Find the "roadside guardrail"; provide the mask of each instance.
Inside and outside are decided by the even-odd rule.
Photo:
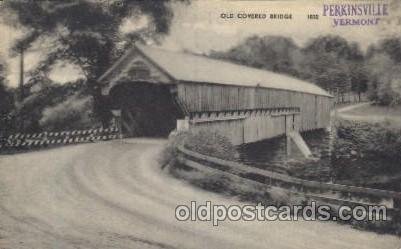
[[[351,203],[362,205],[372,204],[383,205],[390,209],[401,210],[401,192],[392,191],[345,185],[306,180],[266,170],[261,169],[237,162],[229,161],[201,154],[180,146],[178,149],[178,161],[186,166],[200,170],[203,168],[210,171],[227,173],[244,179],[263,184],[266,186],[273,186],[282,188],[294,193],[303,195],[309,199],[325,200],[328,204]]]

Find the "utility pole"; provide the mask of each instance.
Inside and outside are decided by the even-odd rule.
[[[22,103],[24,99],[24,48],[22,44],[19,48],[20,56],[20,61],[19,80],[19,84],[17,92],[17,96],[16,107],[18,111],[22,106]],[[23,117],[20,116],[22,114],[20,113],[19,118],[18,116],[16,120],[18,129],[21,133],[24,129],[24,121]]]
[[[22,45],[20,48],[20,67],[19,84],[19,92],[18,101],[21,103],[23,101],[24,97],[24,91],[23,87],[24,79],[24,49]]]

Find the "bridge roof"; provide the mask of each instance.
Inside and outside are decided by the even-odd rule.
[[[316,85],[288,76],[269,71],[236,64],[203,56],[188,53],[168,51],[155,47],[136,44],[134,48],[127,53],[132,53],[137,49],[146,57],[155,64],[173,79],[180,81],[202,83],[207,83],[244,86],[249,87],[262,87],[309,93],[318,95],[331,96],[329,93]],[[111,69],[104,74],[99,80],[103,80],[112,69],[119,66],[115,64]]]

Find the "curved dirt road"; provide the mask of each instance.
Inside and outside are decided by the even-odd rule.
[[[167,175],[156,165],[155,154],[161,149],[163,142],[154,140],[131,140],[130,143],[112,142],[73,146],[31,153],[0,157],[0,249],[35,248],[39,249],[62,248],[169,248],[240,248],[305,249],[340,248],[365,249],[369,248],[398,249],[401,245],[401,240],[397,237],[358,231],[346,226],[328,222],[225,222],[214,228],[209,222],[179,222],[174,219],[174,211],[177,204],[188,204],[192,199],[203,203],[208,200],[215,204],[231,204],[236,201],[194,188]]]

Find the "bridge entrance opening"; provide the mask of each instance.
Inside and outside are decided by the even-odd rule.
[[[112,109],[116,109],[121,110],[121,115],[120,119],[121,127],[124,137],[167,137],[170,132],[176,128],[176,120],[182,117],[180,110],[176,104],[174,97],[170,92],[170,86],[163,84],[159,84],[144,82],[128,82],[117,85],[111,89],[109,94],[112,106]]]

